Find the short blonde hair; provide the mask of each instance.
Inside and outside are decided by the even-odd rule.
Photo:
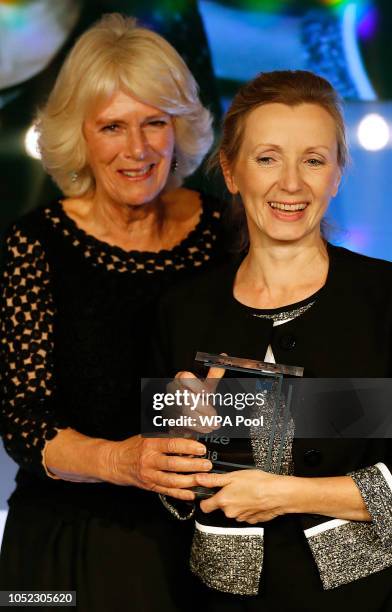
[[[167,187],[172,188],[177,186],[198,167],[213,142],[212,121],[211,113],[200,103],[197,84],[183,60],[172,46],[159,35],[145,28],[137,27],[134,19],[115,14],[107,14],[79,38],[62,66],[53,89],[44,108],[38,113],[37,122],[39,141],[43,165],[66,196],[80,197],[94,189],[95,181],[87,162],[86,144],[83,134],[83,123],[90,108],[120,89],[149,105],[172,115],[175,133],[175,157],[177,161],[177,171],[169,175]]]

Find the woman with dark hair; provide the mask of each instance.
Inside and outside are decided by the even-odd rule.
[[[392,358],[392,264],[360,255],[324,241],[320,225],[331,198],[336,195],[347,158],[344,123],[336,93],[325,79],[305,71],[282,71],[262,74],[241,88],[224,118],[222,139],[215,160],[219,160],[229,192],[243,201],[249,235],[249,249],[244,257],[239,257],[165,297],[160,306],[161,350],[167,372],[185,380],[191,377],[195,352],[200,351],[303,367],[305,377],[390,377]],[[204,588],[205,610],[322,611],[351,609],[363,612],[392,610],[392,453],[389,439],[296,439],[284,446],[280,472],[273,473],[258,469],[237,470],[224,474],[200,474],[197,478],[199,486],[219,488],[209,499],[202,500],[197,514],[191,561],[192,570],[208,588]],[[268,451],[266,444],[251,437],[248,463],[263,467]],[[187,302],[186,312],[179,312],[178,304]],[[203,385],[194,380],[193,389]]]
[[[183,439],[149,439],[140,437],[140,375],[151,375],[152,368],[147,339],[153,318],[152,305],[165,288],[207,267],[221,250],[221,204],[214,199],[182,187],[182,181],[198,167],[212,143],[211,115],[199,100],[197,84],[180,56],[169,43],[152,31],[138,27],[132,19],[109,14],[82,35],[70,52],[38,121],[42,159],[45,167],[65,195],[62,200],[26,215],[8,232],[2,286],[2,373],[1,432],[7,452],[20,465],[15,492],[11,495],[0,560],[0,588],[7,590],[76,590],[78,609],[85,611],[183,610],[184,594],[190,594],[185,563],[188,529],[169,518],[156,493],[165,493],[184,501],[195,497],[188,489],[197,483],[193,472],[211,468],[210,461],[196,457],[205,451],[203,444]]]

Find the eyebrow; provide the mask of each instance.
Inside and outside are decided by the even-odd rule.
[[[260,143],[253,148],[253,153],[257,151],[258,149],[262,148],[266,148],[266,150],[274,149],[280,151],[282,151],[282,147],[279,145],[271,143]],[[329,146],[319,144],[310,146],[306,148],[304,152],[314,151],[316,149],[324,149],[329,152],[330,150]]]
[[[100,125],[108,123],[123,123],[126,121],[122,118],[117,118],[114,116],[112,117],[109,116],[105,117],[101,117],[96,120],[96,124]],[[167,114],[163,112],[164,113],[158,113],[150,115],[144,117],[144,121],[147,121],[153,119],[162,119],[166,118]]]

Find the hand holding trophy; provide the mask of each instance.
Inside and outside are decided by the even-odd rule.
[[[211,366],[209,369],[205,378],[201,379],[190,372],[178,372],[173,380],[167,386],[167,391],[171,393],[178,398],[171,412],[184,417],[184,422],[188,422],[190,426],[178,426],[169,429],[170,433],[181,434],[185,437],[197,437],[197,434],[207,434],[219,428],[219,425],[214,425],[213,418],[217,416],[217,412],[213,404],[208,402],[208,396],[214,394],[219,384],[225,373],[225,368]],[[208,417],[207,421],[204,417]]]

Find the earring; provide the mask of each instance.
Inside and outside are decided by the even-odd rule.
[[[70,176],[72,184],[73,183],[75,183],[79,177],[79,176],[78,172],[74,171],[72,172],[71,172]]]
[[[178,168],[178,161],[176,157],[174,155],[171,162],[171,171],[174,175],[175,174]]]

